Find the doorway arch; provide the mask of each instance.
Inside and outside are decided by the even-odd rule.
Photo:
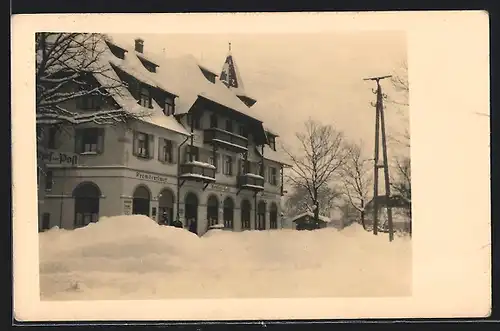
[[[172,190],[168,188],[164,188],[159,194],[158,203],[158,211],[159,219],[160,223],[163,223],[171,226],[174,218],[173,207],[174,209],[175,198],[174,194]],[[166,220],[164,219],[166,215]]]
[[[218,222],[219,204],[218,199],[216,195],[213,194],[208,197],[207,204],[207,223],[208,227],[219,223]]]
[[[251,205],[249,201],[245,199],[241,203],[241,216],[242,226],[242,230],[250,230],[251,228],[250,224],[251,214]]]
[[[224,201],[223,206],[223,210],[224,228],[233,229],[234,227],[234,204],[233,200],[229,197],[227,197]]]
[[[270,229],[277,229],[278,227],[278,209],[276,203],[273,202],[270,207]]]
[[[133,201],[132,214],[137,215],[141,215],[150,216],[150,206],[151,194],[148,188],[144,185],[140,185],[134,190],[133,197]]]
[[[195,193],[189,192],[185,197],[185,217],[186,221],[185,226],[192,232],[197,234],[198,207],[199,201],[198,202],[198,198]]]
[[[75,213],[74,220],[75,228],[82,227],[87,225],[92,222],[97,222],[99,217],[99,212],[101,192],[100,188],[96,184],[92,182],[83,182],[76,186],[72,193],[74,200],[75,205],[74,208]]]
[[[266,221],[265,217],[266,209],[266,205],[264,201],[260,201],[258,204],[257,211],[257,224],[256,226],[257,230],[265,230],[266,226]]]

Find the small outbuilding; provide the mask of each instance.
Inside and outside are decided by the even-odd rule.
[[[330,218],[319,214],[319,218],[316,222],[315,220],[313,212],[306,212],[291,218],[291,223],[295,225],[295,230],[312,230],[324,228],[331,222]]]

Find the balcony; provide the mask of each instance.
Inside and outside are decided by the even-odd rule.
[[[243,189],[250,190],[256,192],[263,191],[264,189],[264,179],[262,176],[255,174],[251,173],[247,173],[245,174],[239,175],[238,180],[238,186],[240,190]]]
[[[212,165],[207,163],[196,161],[191,161],[180,165],[180,173],[179,177],[183,180],[188,180],[206,183],[211,183],[215,182],[215,174],[216,168]]]
[[[248,139],[244,137],[218,128],[210,128],[204,130],[204,142],[210,144],[214,144],[218,146],[223,147],[232,151],[239,153],[244,152],[248,150]]]

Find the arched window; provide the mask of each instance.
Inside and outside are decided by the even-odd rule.
[[[247,200],[243,200],[241,204],[241,216],[242,226],[242,230],[247,230],[251,229],[250,223],[251,215],[251,205],[249,201]]]
[[[99,207],[101,192],[98,186],[91,182],[80,183],[74,190],[73,195],[75,203],[75,227],[83,227],[87,225],[92,222],[97,222],[99,215]]]
[[[217,196],[213,195],[210,195],[207,201],[207,220],[208,226],[212,226],[213,225],[218,224],[218,215],[219,205],[218,201]]]
[[[266,205],[264,201],[260,201],[258,205],[257,212],[257,227],[256,225],[257,230],[265,230],[266,226],[266,221],[265,217],[266,209]]]
[[[233,229],[233,225],[234,225],[233,221],[234,215],[234,203],[232,199],[228,197],[224,200],[223,209],[224,228]]]
[[[141,215],[150,216],[150,201],[151,195],[149,189],[143,185],[139,185],[135,190],[133,196],[133,207],[132,214],[137,215]]]
[[[270,207],[270,229],[277,229],[278,227],[278,209],[276,203],[273,202]]]
[[[186,221],[185,226],[192,232],[197,234],[198,205],[198,198],[194,193],[190,192],[186,195],[185,200],[185,215]]]
[[[175,199],[172,190],[166,188],[161,191],[159,195],[158,202],[159,206],[158,207],[159,219],[160,223],[171,225],[174,219],[173,211]]]

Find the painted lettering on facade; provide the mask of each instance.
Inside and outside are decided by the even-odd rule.
[[[74,153],[66,153],[54,151],[46,150],[44,151],[39,151],[37,154],[38,160],[44,162],[48,164],[61,164],[75,166],[78,164],[78,155]]]
[[[137,171],[136,173],[136,177],[140,179],[158,182],[161,183],[168,183],[168,177],[161,176]]]
[[[231,192],[231,188],[227,186],[218,184],[211,184],[211,188],[218,191],[227,192]]]

